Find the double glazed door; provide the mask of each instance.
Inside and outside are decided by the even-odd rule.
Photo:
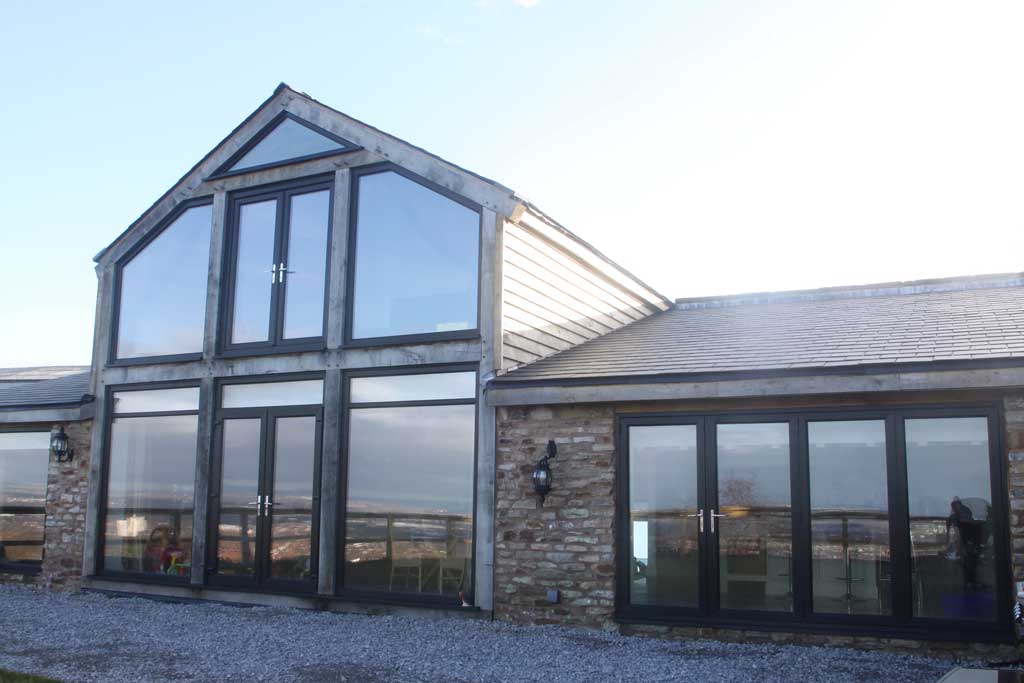
[[[792,573],[793,524],[791,500],[790,433],[789,423],[725,424],[712,431],[704,420],[671,422],[638,421],[628,427],[630,463],[629,484],[631,548],[629,592],[631,604],[670,607],[696,615],[735,611],[791,612],[793,604]]]
[[[1008,633],[1008,561],[997,413],[987,408],[907,409],[880,411],[829,411],[781,414],[625,417],[620,420],[624,466],[620,492],[619,529],[627,540],[619,559],[618,610],[626,617],[672,618],[728,626],[791,621],[856,628],[956,633],[966,627],[977,635]]]
[[[224,408],[220,422],[220,435],[211,501],[211,583],[231,586],[280,591],[307,592],[316,589],[319,500],[319,467],[321,412],[319,407]]]

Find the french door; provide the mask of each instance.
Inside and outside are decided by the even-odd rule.
[[[319,461],[322,411],[320,407],[298,406],[294,407],[257,407],[222,409],[219,424],[219,440],[211,489],[210,584],[288,592],[307,592],[316,590],[319,501]]]
[[[967,627],[975,638],[999,638],[1009,632],[1007,532],[997,410],[980,408],[813,411],[773,414],[624,417],[620,419],[619,538],[617,609],[620,617],[739,627],[785,623],[864,632],[955,634]]]

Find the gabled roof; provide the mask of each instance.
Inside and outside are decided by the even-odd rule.
[[[1024,365],[1024,273],[850,287],[679,300],[675,307],[498,377],[492,383],[501,386],[555,385],[627,382],[640,380],[691,381],[731,374],[752,376],[831,371],[870,371],[882,368],[923,369]]]
[[[45,407],[78,405],[90,401],[89,391],[90,373],[86,371],[46,380],[0,383],[0,409]]]
[[[0,382],[16,382],[37,381],[57,378],[73,374],[77,374],[89,371],[89,366],[79,366],[42,366],[7,368],[0,368]]]

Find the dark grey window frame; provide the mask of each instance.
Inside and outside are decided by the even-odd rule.
[[[184,388],[197,388],[200,392],[200,404],[202,400],[202,389],[199,380],[181,380],[166,382],[152,382],[109,385],[104,388],[104,402],[108,407],[102,427],[101,471],[97,519],[95,523],[96,537],[95,544],[95,575],[106,579],[136,583],[150,583],[164,585],[190,585],[191,570],[189,577],[167,576],[105,570],[104,564],[110,465],[110,449],[112,441],[112,423],[116,417],[159,417],[193,415],[200,416],[199,405],[196,410],[129,413],[113,413],[113,394],[117,392],[154,390]],[[202,437],[202,429],[197,429],[196,451],[198,455]],[[195,523],[195,499],[196,493],[193,488],[193,530]],[[193,546],[192,565],[195,570],[196,560]]]
[[[345,583],[345,558],[349,452],[350,408],[407,407],[460,405],[475,405],[475,418],[474,423],[473,489],[472,508],[474,512],[471,533],[473,545],[470,564],[472,577],[477,577],[476,548],[478,517],[476,513],[478,492],[477,467],[479,455],[479,416],[480,406],[476,398],[362,403],[352,403],[350,399],[350,386],[352,378],[443,373],[472,372],[479,383],[479,364],[462,364],[423,365],[407,367],[382,367],[344,371],[342,379],[342,418],[337,515],[337,540],[335,597],[348,601],[462,609],[460,603],[447,596],[416,593],[382,591],[347,587]]]
[[[33,575],[38,574],[42,568],[42,561],[38,563],[10,562],[0,561],[0,571],[14,574]],[[45,433],[49,436],[51,432],[47,426],[24,426],[20,425],[12,427],[5,426],[0,429],[0,433]],[[0,506],[0,514],[8,513],[13,514],[39,514],[38,508],[24,508],[20,506]],[[48,477],[44,484],[44,497],[48,492]],[[50,456],[51,451],[47,450],[47,468],[49,468]],[[45,524],[46,511],[45,502],[42,512]],[[44,536],[43,561],[45,561],[45,538]]]
[[[391,162],[381,162],[352,169],[348,223],[348,244],[347,249],[349,266],[346,275],[346,292],[344,334],[343,346],[353,348],[383,346],[454,340],[471,340],[480,338],[480,319],[485,312],[481,310],[481,271],[483,255],[483,207],[478,204]],[[387,172],[393,172],[477,213],[479,217],[478,246],[476,268],[476,325],[470,329],[441,332],[362,338],[354,339],[352,335],[354,315],[356,270],[359,266],[356,255],[359,196],[359,182],[362,177]]]
[[[207,195],[182,201],[141,240],[116,261],[112,288],[111,315],[107,361],[107,367],[127,366],[192,361],[202,359],[202,351],[178,354],[170,354],[154,356],[146,356],[118,359],[117,354],[118,338],[120,326],[122,280],[124,266],[154,241],[181,216],[189,209],[213,204],[213,195]],[[204,282],[204,292],[208,285]],[[205,309],[203,318],[205,322]]]
[[[232,155],[212,174],[203,180],[207,181],[259,171],[269,168],[295,164],[306,161],[346,154],[362,150],[362,147],[317,125],[310,122],[288,111],[282,111],[269,122],[236,152]],[[272,132],[284,119],[289,119],[321,135],[342,145],[343,149],[333,150],[289,158],[274,162],[244,168],[232,171],[231,167],[236,163]]]
[[[223,258],[221,265],[221,296],[216,345],[217,356],[227,358],[322,350],[326,348],[330,294],[329,289],[331,265],[331,244],[333,236],[334,181],[333,174],[313,176],[242,189],[230,194],[226,206]],[[288,283],[275,285],[271,291],[269,330],[269,340],[231,344],[230,339],[234,310],[240,206],[274,198],[277,202],[273,263],[277,263],[286,254],[289,200],[291,196],[305,194],[324,190],[329,192],[325,263],[324,294],[322,317],[322,332],[320,336],[289,339],[282,339],[285,298],[284,289]]]
[[[319,571],[319,540],[323,502],[320,495],[322,478],[324,395],[319,404],[291,405],[235,408],[222,408],[223,388],[228,385],[253,384],[272,384],[284,382],[308,380],[326,380],[324,371],[218,378],[215,382],[213,394],[215,421],[211,434],[207,518],[207,553],[203,582],[206,586],[226,588],[234,591],[255,593],[316,594]],[[260,467],[263,472],[269,442],[267,436],[268,420],[278,417],[314,415],[316,420],[314,479],[312,483],[314,494],[311,547],[311,559],[314,570],[310,582],[274,580],[264,576],[265,570],[257,564],[257,576],[252,581],[230,577],[217,577],[217,541],[223,453],[221,446],[223,423],[225,419],[261,418],[262,422]],[[257,558],[258,563],[263,563],[266,558]]]
[[[701,606],[696,609],[629,604],[631,554],[628,541],[616,544],[615,617],[620,623],[650,623],[736,629],[863,635],[880,637],[1013,643],[1015,636],[1010,611],[1012,600],[1010,573],[1008,477],[1003,434],[1006,425],[1000,402],[900,405],[872,408],[822,408],[616,414],[616,538],[630,539],[628,428],[635,425],[697,424],[702,504],[715,472],[715,433],[717,424],[739,423],[788,422],[790,426],[790,448],[793,542],[793,579],[794,609],[792,613],[761,613],[714,609],[708,601],[717,594],[714,548],[701,536]],[[908,496],[904,427],[905,419],[984,416],[988,423],[990,482],[992,493],[994,556],[996,566],[996,619],[990,622],[912,617]],[[811,539],[807,423],[818,421],[884,419],[886,426],[886,469],[888,493],[893,605],[892,616],[823,614],[813,612],[810,555]]]

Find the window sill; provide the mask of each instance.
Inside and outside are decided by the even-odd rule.
[[[191,362],[197,361],[202,359],[202,353],[190,353],[185,354],[119,359],[112,360],[106,364],[106,368],[126,367],[146,365]]]
[[[481,340],[479,329],[445,332],[365,338],[346,340],[342,348],[355,348],[393,346],[433,343],[447,341],[472,341]]]

